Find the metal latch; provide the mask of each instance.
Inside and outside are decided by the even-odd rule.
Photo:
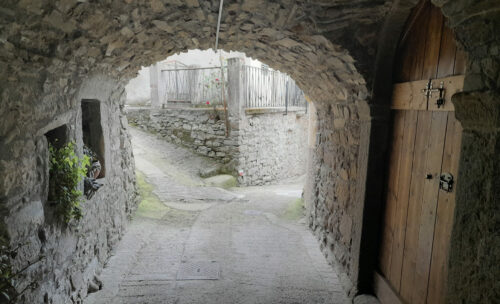
[[[439,108],[444,105],[445,102],[444,95],[445,90],[443,81],[440,82],[440,84],[439,88],[433,88],[433,84],[432,79],[429,79],[429,80],[425,88],[421,90],[421,91],[427,99],[432,98],[432,93],[437,92],[435,93],[439,93],[439,96],[436,102],[437,107]]]
[[[440,189],[441,189],[448,192],[452,192],[453,188],[454,178],[453,180],[453,175],[450,173],[442,173],[440,177],[440,181],[439,185]]]
[[[444,86],[444,82],[442,81],[440,82],[439,93],[439,97],[436,102],[438,109],[442,106],[443,106],[445,102],[444,95],[444,90],[445,92]]]

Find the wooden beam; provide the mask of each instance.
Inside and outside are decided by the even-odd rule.
[[[438,108],[437,103],[439,96],[439,92],[433,92],[428,101],[424,93],[422,93],[422,89],[426,88],[428,80],[421,80],[394,84],[393,88],[393,92],[391,105],[391,109],[396,110],[418,110],[441,111],[454,111],[454,107],[451,101],[453,95],[463,90],[464,79],[464,75],[458,75],[449,77],[434,79],[432,80],[433,88],[434,89],[440,88],[440,83],[443,82],[444,90],[444,105]]]
[[[414,81],[394,84],[393,88],[393,92],[391,105],[391,109],[398,110],[427,110],[427,99],[424,93],[422,93],[422,89],[426,88],[428,80],[417,80],[419,81]]]

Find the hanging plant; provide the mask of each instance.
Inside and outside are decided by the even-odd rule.
[[[79,183],[86,175],[88,167],[90,163],[89,157],[85,155],[81,159],[76,155],[74,149],[74,143],[70,142],[60,148],[56,148],[51,144],[49,144],[50,161],[49,182],[49,193],[48,200],[55,208],[55,213],[58,218],[67,224],[73,219],[79,220],[82,216],[80,204],[82,192],[78,188]]]

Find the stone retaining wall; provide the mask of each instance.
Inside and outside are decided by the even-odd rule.
[[[235,176],[242,172],[239,182],[243,185],[258,185],[274,183],[284,179],[305,174],[307,151],[307,137],[308,117],[303,110],[297,111],[290,111],[286,116],[284,111],[273,111],[266,109],[247,111],[247,115],[241,116],[237,122],[232,117],[232,126],[239,126],[230,131],[230,135],[227,139],[225,134],[224,111],[201,108],[186,108],[156,109],[127,107],[127,116],[131,124],[156,134],[169,141],[188,148],[197,153],[212,158],[226,165],[227,170]]]
[[[236,136],[232,134],[228,137],[224,136],[226,132],[224,118],[224,111],[220,109],[216,110],[209,108],[158,109],[127,107],[127,116],[131,124],[157,134],[167,140],[174,143],[188,148],[199,154],[215,159],[224,164],[230,164],[233,160],[238,151],[238,141]]]

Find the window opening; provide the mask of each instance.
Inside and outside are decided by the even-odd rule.
[[[105,157],[104,159],[105,152],[104,141],[101,120],[100,102],[97,100],[82,100],[81,106],[82,108],[82,130],[84,149],[84,154],[91,158],[91,164],[89,170],[88,177],[96,179],[105,177]]]

